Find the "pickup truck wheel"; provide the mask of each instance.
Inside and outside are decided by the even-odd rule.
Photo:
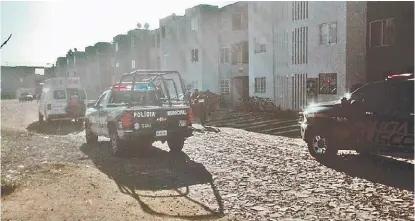
[[[181,152],[184,146],[184,143],[185,139],[183,138],[169,138],[167,141],[170,151],[171,152],[176,153]]]
[[[94,134],[90,126],[86,124],[85,127],[85,131],[86,141],[88,145],[92,144],[96,144],[98,141],[98,136]]]
[[[311,135],[307,144],[308,144],[308,148],[310,155],[317,159],[325,159],[332,158],[336,156],[338,152],[338,151],[334,144],[329,142],[330,140],[328,136],[318,135]]]
[[[110,134],[110,149],[112,154],[116,156],[121,156],[124,150],[126,145],[118,136],[117,132],[115,131],[111,131]]]

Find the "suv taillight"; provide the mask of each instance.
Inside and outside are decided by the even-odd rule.
[[[48,104],[47,106],[47,110],[51,110],[51,104]]]
[[[123,128],[129,128],[133,126],[133,122],[131,112],[127,112],[123,114],[122,117],[122,124]]]
[[[188,108],[190,109],[187,109],[187,121],[190,126],[192,123],[193,117],[193,113],[192,108]]]

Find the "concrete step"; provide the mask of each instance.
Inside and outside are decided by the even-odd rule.
[[[237,128],[251,131],[259,131],[268,129],[273,128],[281,127],[291,125],[292,125],[297,121],[289,120],[267,120],[269,121],[264,121],[256,123],[252,125],[240,126]]]
[[[294,138],[300,138],[301,136],[300,129],[291,129],[293,130],[289,130],[273,133],[272,134],[272,135],[281,136],[289,137]]]
[[[272,128],[262,130],[258,130],[259,133],[266,133],[273,134],[277,133],[291,130],[295,129],[296,130],[300,130],[300,126],[297,124],[293,124],[285,126],[280,126]]]
[[[215,119],[212,120],[207,122],[207,124],[213,124],[211,125],[218,124],[225,124],[230,125],[237,124],[235,125],[242,124],[249,124],[258,121],[262,120],[262,118],[260,117],[244,116],[240,116],[242,117],[231,117],[227,119],[221,119],[217,120]]]

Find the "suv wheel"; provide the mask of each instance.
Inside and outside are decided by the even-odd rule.
[[[125,148],[125,142],[122,141],[119,137],[116,130],[112,129],[114,130],[110,130],[110,149],[112,154],[116,156],[121,156]]]
[[[184,143],[185,139],[183,138],[169,138],[167,141],[170,151],[174,153],[181,152],[184,146]]]
[[[93,132],[89,124],[85,124],[85,133],[86,141],[88,145],[92,144],[96,144],[98,141],[98,136],[95,134]]]
[[[308,148],[310,155],[311,155],[316,158],[331,158],[337,155],[338,150],[336,148],[332,143],[329,143],[330,139],[326,136],[320,135],[315,135],[311,136],[308,142]]]

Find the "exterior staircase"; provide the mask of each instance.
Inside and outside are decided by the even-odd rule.
[[[258,113],[250,113],[240,112],[228,110],[217,110],[210,115],[212,116],[208,116],[206,126],[227,127],[242,129],[249,131],[273,135],[284,136],[294,138],[300,138],[300,127],[298,119],[274,119],[268,116]]]

